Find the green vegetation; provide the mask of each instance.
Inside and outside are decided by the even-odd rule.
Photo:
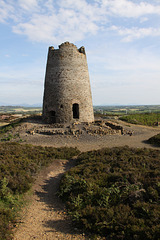
[[[13,139],[19,138],[19,141],[22,141],[22,138],[21,140],[19,134],[15,134],[13,135],[9,133],[7,136],[2,137],[0,141],[3,142],[7,142],[12,140]]]
[[[7,125],[0,127],[0,134],[2,134],[6,133],[16,127],[20,125],[23,120],[24,119],[19,119]]]
[[[140,240],[144,239],[149,240],[156,240],[160,239],[159,235],[160,231],[160,151],[148,149],[135,149],[127,147],[111,148],[108,148],[80,154],[77,161],[77,166],[73,168],[65,174],[61,181],[59,192],[59,194],[66,202],[69,212],[77,225],[92,233],[103,236],[107,239],[114,240],[124,239],[131,240]]]
[[[124,116],[119,118],[121,120],[128,122],[128,123],[137,124],[145,125],[150,126],[155,126],[156,123],[160,121],[160,113],[147,113],[143,114],[133,114]]]
[[[131,114],[149,113],[160,113],[160,105],[135,105],[125,106],[121,105],[123,106],[94,106],[94,110],[95,116],[99,117],[112,116],[120,116],[128,114],[130,115]]]
[[[147,142],[151,144],[153,144],[157,146],[160,146],[160,134],[158,134],[154,136],[149,139],[148,140]]]
[[[22,140],[22,138],[21,140],[19,134],[15,134],[13,135],[9,132],[13,129],[19,125],[20,125],[23,120],[24,119],[19,119],[7,125],[0,127],[0,142],[7,142],[12,140],[13,139],[19,138],[19,142],[23,141]]]
[[[68,159],[80,153],[76,148],[60,148],[44,147],[28,145],[21,145],[17,143],[1,143],[0,146],[0,240],[11,239],[11,232],[13,224],[16,220],[17,212],[23,202],[22,197],[25,192],[30,189],[31,186],[37,173],[42,167],[46,166],[50,163],[56,159]]]

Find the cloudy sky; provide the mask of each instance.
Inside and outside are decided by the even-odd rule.
[[[5,104],[42,104],[45,72],[48,49],[49,45],[56,48],[63,42],[68,41],[73,43],[78,47],[85,46],[87,57],[94,105],[153,104],[160,104],[160,0],[54,0],[0,0],[0,105]]]

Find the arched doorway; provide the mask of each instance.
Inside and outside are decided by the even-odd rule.
[[[50,111],[50,122],[52,123],[56,123],[56,112],[54,111]]]
[[[75,103],[74,103],[72,107],[73,115],[74,120],[75,119],[79,119],[79,104]]]

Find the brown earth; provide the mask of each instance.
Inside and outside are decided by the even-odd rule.
[[[14,231],[14,240],[30,240],[34,239],[41,240],[52,240],[57,239],[61,240],[66,239],[90,239],[83,233],[73,227],[70,219],[66,214],[65,207],[56,194],[60,179],[64,172],[74,166],[74,160],[55,160],[51,166],[41,172],[38,177],[32,189],[34,194],[31,196],[30,203],[27,207],[23,209],[21,222]],[[81,151],[85,151],[97,149],[104,147],[111,147],[127,145],[131,147],[145,148],[157,148],[145,143],[146,140],[160,132],[160,128],[147,127],[129,124],[120,121],[116,122],[123,127],[127,131],[132,131],[133,133],[131,136],[127,134],[123,135],[118,134],[101,136],[99,135],[90,135],[86,133],[74,136],[75,135],[48,135],[36,133],[36,129],[41,129],[47,126],[41,122],[30,119],[23,123],[12,132],[12,134],[20,133],[19,134],[24,143],[29,143],[35,145],[58,147],[71,146],[76,147]]]
[[[160,133],[160,127],[150,127],[138,125],[128,124],[122,121],[118,120],[111,120],[117,124],[117,123],[124,128],[127,132],[134,132],[131,136],[128,134],[121,135],[121,134],[102,135],[96,134],[91,135],[84,132],[83,134],[77,135],[54,135],[40,134],[35,132],[45,129],[53,129],[53,126],[48,126],[47,124],[43,124],[40,120],[29,119],[27,120],[15,129],[12,133],[13,135],[19,133],[20,137],[24,143],[29,143],[29,144],[45,146],[60,147],[77,147],[81,151],[88,151],[98,149],[105,147],[111,147],[128,145],[130,147],[137,147],[142,148],[146,147],[152,148],[156,148],[155,146],[147,144],[145,141],[156,134]]]

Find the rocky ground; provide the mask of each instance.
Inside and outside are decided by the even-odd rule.
[[[28,118],[20,126],[5,135],[10,134],[14,137],[10,141],[20,141],[24,143],[29,143],[29,144],[45,146],[62,147],[66,146],[69,147],[77,147],[81,151],[85,151],[97,149],[105,147],[123,146],[127,145],[131,147],[148,147],[155,148],[154,146],[148,145],[145,141],[152,137],[160,132],[160,127],[151,127],[129,124],[118,120],[106,121],[102,120],[98,120],[93,124],[86,124],[88,123],[81,124],[75,123],[70,125],[68,124],[63,125],[59,124],[54,124],[50,125],[48,124],[44,124],[40,119]]]

